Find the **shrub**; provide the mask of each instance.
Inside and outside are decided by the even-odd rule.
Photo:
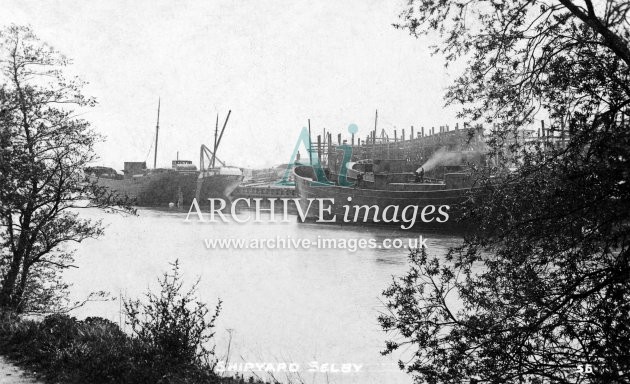
[[[211,366],[214,362],[214,348],[208,349],[207,345],[214,335],[214,323],[220,312],[221,302],[220,299],[212,315],[208,317],[209,311],[206,304],[197,301],[195,296],[199,280],[187,291],[183,290],[183,283],[178,261],[172,264],[172,273],[165,273],[162,278],[158,280],[161,288],[159,294],[155,294],[150,291],[146,293],[146,303],[139,300],[125,301],[124,306],[128,318],[128,322],[137,338],[153,348],[165,366],[180,365],[206,365]]]
[[[214,351],[206,346],[213,336],[214,323],[220,310],[220,300],[211,316],[206,306],[195,300],[196,284],[188,291],[182,291],[183,281],[176,261],[171,272],[159,279],[161,289],[159,294],[146,293],[147,302],[125,301],[125,307],[134,335],[129,335],[122,331],[116,323],[99,317],[89,317],[82,321],[64,314],[56,314],[45,317],[42,321],[26,320],[12,313],[0,313],[0,353],[8,356],[20,365],[37,370],[43,378],[52,383],[80,384],[191,384],[195,383],[212,384],[242,384],[246,382],[243,378],[221,378],[212,371]]]

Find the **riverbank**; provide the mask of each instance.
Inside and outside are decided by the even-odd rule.
[[[81,321],[66,315],[50,315],[40,321],[30,320],[7,314],[0,314],[0,354],[20,369],[15,370],[13,365],[5,365],[13,377],[9,382],[0,379],[0,383],[13,384],[38,383],[27,375],[21,374],[37,372],[37,380],[48,383],[81,384],[157,383],[172,384],[194,383],[233,384],[253,383],[242,378],[222,377],[215,373],[208,362],[178,360],[164,354],[156,345],[139,340],[124,333],[114,322],[98,317],[91,317]],[[265,384],[257,380],[256,384]],[[0,371],[4,377],[6,372]]]

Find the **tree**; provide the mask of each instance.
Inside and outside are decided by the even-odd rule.
[[[83,167],[96,159],[92,147],[101,138],[91,129],[88,121],[77,118],[75,109],[92,107],[96,101],[80,93],[83,83],[77,78],[67,79],[62,72],[71,62],[49,45],[40,41],[28,27],[10,26],[0,32],[0,68],[1,74],[0,103],[0,257],[0,307],[20,312],[49,309],[59,304],[66,286],[60,278],[59,271],[70,266],[73,260],[73,252],[64,245],[100,236],[103,232],[100,223],[80,218],[78,210],[86,207],[113,208],[120,200],[83,176]]]
[[[630,233],[628,223],[630,200],[628,180],[630,166],[629,91],[628,80],[630,60],[630,4],[622,1],[509,1],[411,1],[398,27],[409,30],[414,35],[435,34],[442,39],[434,51],[444,54],[448,63],[464,59],[466,69],[445,94],[447,103],[462,105],[461,117],[495,124],[488,136],[490,166],[473,168],[472,174],[477,184],[465,206],[465,220],[475,224],[465,236],[462,246],[450,250],[446,257],[428,256],[425,249],[410,253],[410,271],[385,290],[388,312],[379,317],[383,328],[399,335],[387,343],[385,353],[390,353],[404,345],[414,347],[408,362],[400,364],[420,382],[439,383],[479,382],[496,383],[607,383],[630,382]],[[552,122],[539,138],[522,132],[543,116]]]
[[[183,280],[180,270],[179,263],[177,259],[172,265],[172,273],[164,273],[159,281],[160,289],[159,295],[151,292],[146,293],[146,301],[134,300],[125,300],[124,305],[127,321],[137,338],[153,348],[157,357],[164,366],[199,365],[214,366],[214,348],[208,349],[208,343],[214,336],[214,324],[220,312],[221,303],[220,299],[212,315],[208,318],[209,310],[207,305],[197,300],[196,293],[199,280],[188,290],[183,291]]]

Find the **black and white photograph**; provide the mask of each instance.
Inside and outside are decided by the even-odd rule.
[[[1,0],[0,13],[0,384],[630,384],[630,3],[626,0],[259,0],[91,0]]]

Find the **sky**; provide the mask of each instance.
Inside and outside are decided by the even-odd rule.
[[[360,137],[365,137],[374,126],[374,114],[378,108],[378,132],[384,129],[390,134],[410,127],[454,125],[456,109],[444,107],[443,94],[454,77],[445,69],[442,57],[431,55],[430,39],[417,39],[393,27],[406,0],[325,0],[316,2],[300,0],[249,1],[233,0],[191,1],[140,0],[136,1],[57,1],[4,0],[0,25],[18,24],[31,26],[37,35],[73,60],[72,71],[88,82],[84,94],[96,97],[99,104],[83,115],[106,140],[98,145],[99,164],[121,169],[124,161],[146,161],[152,167],[158,97],[161,101],[158,166],[168,167],[177,154],[198,164],[200,144],[212,147],[217,112],[221,123],[232,110],[217,156],[230,165],[245,167],[265,167],[288,162],[300,132],[310,118],[313,136],[325,130],[347,136],[347,125],[358,124]]]

